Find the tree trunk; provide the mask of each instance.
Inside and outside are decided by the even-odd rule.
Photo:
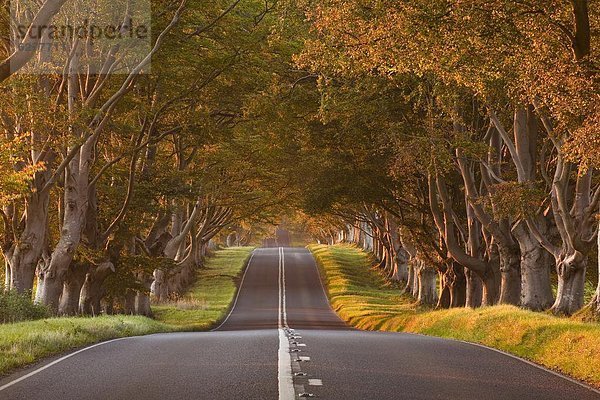
[[[152,294],[158,302],[167,301],[169,293],[168,292],[168,284],[166,274],[162,270],[158,269],[153,272],[154,279],[150,289]]]
[[[434,268],[429,267],[422,265],[418,270],[419,280],[418,303],[424,305],[434,305],[438,302],[436,287],[436,272]]]
[[[445,308],[464,307],[466,299],[466,283],[463,268],[452,260],[446,263],[445,271],[439,274],[440,282],[440,297],[437,306],[439,308]]]
[[[447,281],[446,273],[441,271],[438,273],[439,277],[439,284],[440,288],[439,293],[440,293],[437,305],[436,306],[437,309],[445,309],[450,308],[451,301],[451,297],[450,288]]]
[[[549,258],[550,254],[544,249],[523,224],[520,224],[515,230],[515,236],[518,240],[521,251],[521,277],[522,281],[521,306],[536,311],[540,311],[545,310],[551,307],[554,301],[551,285],[550,276],[550,267],[549,263],[552,258]]]
[[[411,293],[414,298],[418,298],[420,283],[419,269],[420,269],[418,260],[414,262],[412,273],[413,271],[412,288],[412,293]]]
[[[404,292],[412,294],[414,286],[415,286],[414,277],[415,276],[414,271],[414,267],[413,263],[409,261],[408,266],[408,278],[407,283]]]
[[[144,293],[140,292],[136,294],[135,303],[135,311],[136,315],[141,315],[149,317],[152,317],[152,311],[150,305],[150,297]]]
[[[466,296],[465,305],[466,307],[475,308],[482,306],[483,296],[483,285],[481,280],[479,276],[474,272],[466,268],[465,267],[466,287]]]
[[[454,262],[452,266],[452,283],[450,286],[451,299],[450,303],[450,307],[454,308],[459,307],[464,307],[466,303],[466,278],[464,274],[464,270],[458,263]]]
[[[511,246],[505,246],[499,245],[498,247],[500,259],[501,285],[500,297],[499,302],[502,304],[506,304],[519,305],[521,294],[521,277],[520,252],[517,245]]]
[[[111,272],[115,271],[114,265],[109,261],[100,263],[99,266],[91,267],[88,273],[86,274],[84,283],[81,290],[79,305],[80,314],[98,316],[101,312],[101,302],[104,292],[102,285]]]
[[[63,285],[63,291],[60,299],[59,310],[59,315],[76,315],[79,311],[79,301],[81,289],[85,280],[85,277],[88,270],[87,266],[82,265],[78,263],[73,263],[70,267],[70,271]]]
[[[150,276],[143,272],[141,272],[137,274],[138,281],[149,291],[145,292],[137,292],[135,298],[135,302],[134,306],[135,310],[135,314],[140,315],[151,317],[152,313],[150,305],[151,304],[149,295],[146,293],[149,293],[152,287],[154,279],[153,276]]]
[[[587,265],[587,257],[575,250],[573,253],[565,257],[557,263],[558,283],[558,288],[556,300],[552,308],[553,314],[564,315],[572,315],[583,307],[585,282],[585,277]]]
[[[491,306],[497,304],[499,297],[499,280],[498,274],[494,271],[490,270],[484,275],[480,277],[482,281],[483,288],[482,301],[482,306]]]
[[[90,137],[80,148],[77,154],[69,163],[65,171],[64,196],[64,218],[59,240],[51,255],[49,262],[44,263],[42,268],[38,270],[38,289],[36,295],[36,301],[45,305],[55,312],[58,311],[59,299],[63,289],[63,283],[76,250],[80,243],[86,220],[86,214],[88,206],[89,175],[96,138]],[[74,103],[78,101],[79,91],[78,62],[81,50],[77,50],[71,59],[69,69],[69,74],[67,91],[68,95],[69,113],[75,115]],[[75,131],[80,128],[72,127]]]
[[[41,192],[35,192],[28,196],[25,207],[25,226],[18,240],[5,255],[6,260],[10,269],[10,273],[6,275],[9,282],[7,287],[19,293],[31,293],[35,276],[36,269],[46,242],[49,196],[48,190]],[[40,180],[35,184],[38,188],[46,182],[47,172],[43,172],[43,177],[36,176],[36,180]]]
[[[132,290],[127,290],[124,296],[123,311],[126,315],[132,315],[136,314],[135,304],[136,296],[136,292]]]
[[[394,267],[393,280],[397,282],[401,282],[406,283],[408,280],[409,271],[408,266],[408,259],[409,257],[405,250],[400,247],[397,251],[395,259]]]
[[[10,289],[11,275],[10,266],[8,262],[8,261],[5,260],[5,280],[3,290],[6,291]]]

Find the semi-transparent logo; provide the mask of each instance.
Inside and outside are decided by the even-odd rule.
[[[38,0],[11,0],[11,44],[13,52],[17,52],[30,61],[23,67],[16,64],[11,66],[14,72],[32,74],[66,74],[79,73],[102,74],[127,74],[147,56],[151,49],[151,6],[149,0],[114,1],[106,0],[93,1],[77,0],[66,0],[53,18],[39,18],[44,15]],[[143,72],[148,72],[151,65],[147,65]],[[54,0],[57,4],[62,2]],[[24,59],[19,57],[14,60]]]

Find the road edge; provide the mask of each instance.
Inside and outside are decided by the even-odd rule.
[[[525,363],[529,365],[575,384],[594,393],[600,394],[600,387],[597,387],[587,382],[565,374],[563,372],[552,369],[543,365],[500,349],[492,347],[476,342],[447,337],[412,332],[398,331],[393,331],[378,329],[371,330],[367,329],[362,329],[350,324],[350,322],[345,320],[341,316],[331,305],[331,294],[328,286],[324,283],[328,281],[324,275],[326,272],[310,245],[305,246],[310,252],[315,261],[321,282],[331,309],[350,327],[357,330],[368,332],[382,332],[390,334],[399,333],[399,334],[412,335],[451,341],[469,345],[492,351]]]

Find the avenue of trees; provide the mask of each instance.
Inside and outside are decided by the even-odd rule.
[[[600,311],[600,284],[592,297],[598,275],[598,216],[600,201],[599,147],[600,141],[600,3],[594,0],[540,1],[469,0],[461,1],[427,0],[362,2],[349,0],[335,0],[320,2],[302,1],[298,5],[306,17],[306,44],[293,60],[307,75],[293,84],[304,86],[305,96],[314,91],[312,104],[304,98],[295,104],[305,106],[308,124],[295,126],[306,133],[301,144],[309,165],[317,166],[315,173],[301,175],[304,208],[337,220],[337,229],[322,229],[324,241],[348,240],[373,250],[390,277],[403,282],[421,303],[446,307],[512,304],[535,310],[551,310],[557,314],[570,315],[586,307],[597,316]]]
[[[0,77],[0,138],[1,245],[5,263],[5,289],[31,295],[35,301],[62,315],[114,312],[150,314],[150,294],[160,301],[184,291],[201,265],[212,238],[229,228],[271,218],[269,208],[281,201],[281,189],[267,183],[267,167],[251,161],[242,141],[235,141],[235,127],[243,120],[245,101],[271,80],[269,68],[268,38],[274,25],[269,1],[152,1],[152,41],[147,54],[130,66],[127,46],[102,47],[100,42],[66,37],[60,47],[42,46],[43,36],[36,44],[38,51],[24,51],[28,46],[9,48],[10,24],[3,16],[3,59]],[[38,10],[27,10],[39,26],[64,18],[59,10],[71,5],[69,1],[45,0]],[[41,74],[17,74],[28,63],[43,67],[59,51],[67,52],[62,68]],[[102,68],[97,74],[85,66],[100,60]]]
[[[394,0],[152,1],[152,46],[145,59],[122,74],[108,73],[121,68],[123,48],[94,49],[77,41],[64,45],[69,55],[61,73],[39,75],[13,74],[15,66],[44,62],[44,51],[24,54],[6,49],[0,69],[0,199],[6,287],[22,293],[34,291],[35,300],[62,314],[97,314],[102,309],[149,314],[149,293],[159,300],[185,290],[213,237],[259,223],[276,221],[277,214],[300,210],[296,217],[322,241],[351,241],[373,251],[389,278],[399,281],[424,304],[452,307],[510,304],[569,316],[585,308],[592,315],[600,315],[600,283],[598,287],[598,218],[600,206],[600,3],[596,0],[458,0]],[[33,15],[41,21],[51,20],[70,0],[46,0]],[[82,73],[79,67],[92,52],[106,62],[102,74]],[[3,44],[11,33],[3,26]]]

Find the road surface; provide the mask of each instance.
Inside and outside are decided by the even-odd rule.
[[[458,399],[463,400],[550,399],[600,399],[600,394],[574,382],[519,360],[491,350],[459,342],[421,336],[397,333],[363,332],[349,328],[330,310],[312,255],[304,248],[267,248],[255,250],[246,270],[234,307],[225,322],[213,332],[158,334],[113,341],[89,348],[64,359],[57,358],[0,380],[0,399],[43,399],[47,400],[92,399],[148,400],[153,399],[275,399],[286,400],[314,397],[324,399]]]

